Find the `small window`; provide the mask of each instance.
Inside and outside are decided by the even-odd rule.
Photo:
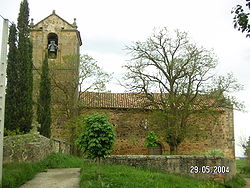
[[[57,58],[58,44],[58,36],[54,33],[49,33],[48,36],[48,57],[51,59],[55,59]]]

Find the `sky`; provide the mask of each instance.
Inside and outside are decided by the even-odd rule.
[[[193,42],[208,49],[214,50],[219,60],[219,62],[217,70],[218,74],[225,75],[229,72],[232,72],[239,82],[244,85],[244,90],[234,94],[240,101],[244,101],[247,112],[241,112],[235,111],[234,115],[236,146],[236,156],[243,156],[243,151],[239,145],[241,138],[248,138],[250,135],[250,95],[250,59],[250,39],[233,28],[233,16],[231,13],[232,7],[238,4],[245,4],[245,0],[180,0],[176,1],[170,0],[128,0],[124,1],[118,0],[73,0],[69,1],[61,0],[45,0],[41,1],[33,0],[28,0],[30,11],[30,18],[34,18],[34,23],[38,22],[49,15],[55,10],[58,15],[70,23],[76,18],[78,29],[81,33],[83,44],[81,48],[81,53],[87,53],[97,60],[99,65],[105,71],[113,74],[113,79],[106,89],[119,93],[124,92],[124,88],[118,84],[118,80],[121,79],[124,72],[122,66],[126,64],[129,59],[125,46],[130,44],[134,41],[142,41],[151,35],[154,28],[166,27],[171,31],[177,29],[188,32]],[[16,23],[21,0],[0,0],[0,15]],[[0,33],[2,30],[2,19],[0,19]]]

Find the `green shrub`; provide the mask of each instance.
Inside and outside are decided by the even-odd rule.
[[[146,139],[146,144],[145,142],[146,146],[152,147],[157,146],[158,142],[158,138],[155,134],[154,131],[150,131],[147,136]]]
[[[115,141],[115,134],[113,129],[112,124],[109,123],[106,116],[101,114],[94,114],[96,115],[87,116],[84,120],[85,125],[85,129],[76,142],[77,146],[84,152],[85,152],[88,158],[95,159],[99,159],[109,155]]]

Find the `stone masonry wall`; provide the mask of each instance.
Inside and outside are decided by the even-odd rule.
[[[172,156],[150,155],[146,156],[140,155],[128,155],[124,156],[118,155],[110,156],[103,160],[104,163],[109,164],[114,164],[127,165],[137,167],[144,167],[148,168],[155,169],[168,173],[172,173],[185,175],[194,177],[199,179],[208,180],[214,180],[223,183],[227,181],[232,179],[236,174],[236,168],[234,159],[230,159],[219,157],[194,156]]]
[[[110,122],[114,125],[116,132],[117,139],[116,140],[115,147],[112,154],[117,155],[144,155],[148,154],[147,146],[146,148],[145,143],[145,138],[149,131],[156,129],[156,133],[158,134],[162,131],[155,126],[149,123],[150,117],[150,111],[146,111],[133,109],[82,109],[80,113],[83,117],[89,115],[96,113],[101,113],[106,114],[109,118]],[[204,153],[214,149],[221,149],[224,153],[225,157],[231,158],[235,158],[234,147],[234,141],[233,118],[233,112],[229,110],[222,113],[221,114],[217,121],[212,121],[211,119],[205,120],[202,122],[204,129],[204,135],[202,138],[198,138],[186,139],[179,147],[178,154],[183,155],[188,155]],[[159,140],[163,150],[163,153],[169,153],[169,145],[165,142],[164,137],[160,137]],[[55,137],[59,136],[54,131]]]
[[[81,43],[80,34],[75,24],[71,24],[73,21],[73,17],[70,24],[67,21],[60,17],[53,11],[51,15],[40,21],[31,27],[30,39],[32,40],[33,50],[33,63],[34,67],[33,72],[33,100],[36,102],[39,95],[40,80],[42,63],[45,57],[45,55],[48,51],[49,37],[52,33],[57,38],[56,42],[58,43],[57,54],[55,58],[49,58],[49,65],[51,81],[51,99],[52,107],[51,111],[52,121],[52,126],[59,126],[63,123],[60,122],[65,122],[65,111],[64,107],[76,99],[77,89],[76,77],[78,74],[79,58],[74,59],[67,59],[66,56],[78,56],[80,53],[80,47]],[[34,105],[34,112],[37,106],[38,105]],[[64,91],[67,91],[67,95],[65,95]],[[69,100],[69,97],[73,98]]]
[[[79,53],[79,46],[81,45],[78,37],[78,33],[77,28],[72,25],[71,25],[54,13],[53,13],[32,27],[30,36],[33,44],[33,62],[35,67],[37,68],[41,68],[42,62],[45,56],[45,52],[47,51],[48,43],[48,36],[51,32],[52,33],[56,34],[58,38],[58,51],[56,61],[59,62],[63,61],[63,56],[80,54]]]
[[[58,153],[70,154],[71,146],[69,143],[62,141],[49,139],[41,135],[37,134],[24,134],[26,135],[8,136],[4,137],[3,152],[3,163],[24,162],[36,162],[41,160],[46,157],[53,152]]]

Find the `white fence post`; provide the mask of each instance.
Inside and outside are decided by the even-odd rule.
[[[2,183],[2,173],[3,155],[3,145],[4,127],[4,120],[5,102],[5,93],[6,77],[7,59],[7,50],[8,32],[8,19],[4,19],[3,23],[2,38],[1,52],[0,67],[0,186]]]

